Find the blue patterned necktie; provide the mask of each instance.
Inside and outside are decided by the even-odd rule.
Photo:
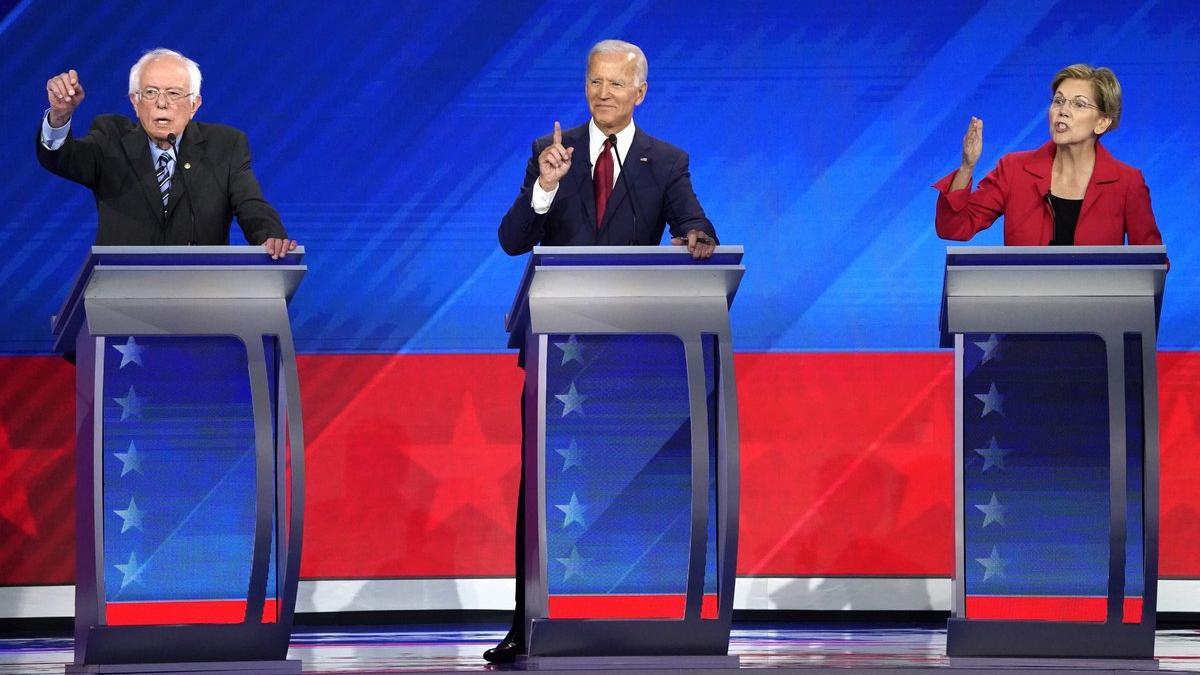
[[[157,178],[162,200],[164,212],[166,211],[168,202],[171,182],[171,174],[170,167],[172,159],[169,153],[163,153],[159,158],[157,165]]]

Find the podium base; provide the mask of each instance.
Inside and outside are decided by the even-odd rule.
[[[585,671],[638,670],[669,671],[684,670],[738,669],[740,665],[740,657],[736,655],[703,655],[697,656],[663,655],[661,656],[527,656],[517,657],[516,666],[525,670],[562,671],[578,670]]]
[[[220,675],[232,673],[245,673],[255,675],[295,675],[302,672],[302,662],[296,658],[280,661],[244,661],[120,664],[68,664],[65,668],[66,675],[153,675],[157,674],[204,675]]]
[[[1152,660],[1154,656],[1154,624],[1097,624],[1051,621],[973,620],[951,617],[947,624],[946,652],[949,657],[1001,657]]]

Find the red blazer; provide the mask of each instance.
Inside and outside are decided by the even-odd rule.
[[[1051,171],[1057,145],[1048,142],[1039,149],[1008,154],[1001,158],[995,169],[982,180],[974,191],[967,189],[949,191],[954,172],[933,185],[940,193],[937,202],[935,224],[938,236],[944,239],[966,241],[1004,215],[1004,245],[1048,245],[1054,234],[1053,216],[1047,197],[1050,191]],[[1075,232],[1075,245],[1122,245],[1127,237],[1129,245],[1162,244],[1162,238],[1153,215],[1148,188],[1140,171],[1115,159],[1102,144],[1097,143],[1095,165],[1085,195]]]

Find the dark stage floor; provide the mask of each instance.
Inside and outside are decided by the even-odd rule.
[[[1136,661],[949,659],[944,654],[945,630],[934,627],[856,626],[819,626],[808,624],[746,624],[734,628],[729,653],[740,657],[740,669],[767,669],[812,675],[820,671],[901,673],[918,670],[959,674],[1019,672],[1056,673],[1137,673],[1147,671],[1200,671],[1200,630],[1162,630],[1156,640],[1157,661]],[[487,666],[479,655],[503,634],[495,626],[408,626],[321,629],[299,628],[293,637],[289,658],[303,660],[305,673],[395,673],[518,670],[522,668]],[[71,658],[71,639],[62,637],[0,639],[0,674],[38,675],[44,673],[61,673]],[[658,664],[625,667],[588,664],[587,668],[570,670],[575,675],[597,671],[700,673],[730,672],[729,668],[689,668],[684,664],[664,662]],[[559,663],[539,672],[567,671]]]

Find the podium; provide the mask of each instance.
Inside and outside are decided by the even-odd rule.
[[[530,658],[607,656],[692,658],[725,665],[732,615],[738,524],[738,426],[728,310],[744,272],[741,246],[719,246],[709,260],[696,261],[681,247],[535,247],[506,321],[510,347],[521,349],[526,374],[523,405],[527,651]]]
[[[304,455],[300,397],[287,305],[305,273],[302,250],[274,261],[259,247],[98,247],[93,247],[52,325],[56,351],[76,356],[76,585],[75,658],[67,673],[208,672],[300,673],[300,661],[286,659],[297,589],[303,524]]]
[[[955,347],[955,515],[956,553],[952,616],[948,622],[947,651],[950,656],[1153,658],[1158,558],[1158,419],[1156,362],[1156,332],[1167,263],[1163,246],[1097,246],[1093,247],[948,247],[941,324],[942,345]]]

